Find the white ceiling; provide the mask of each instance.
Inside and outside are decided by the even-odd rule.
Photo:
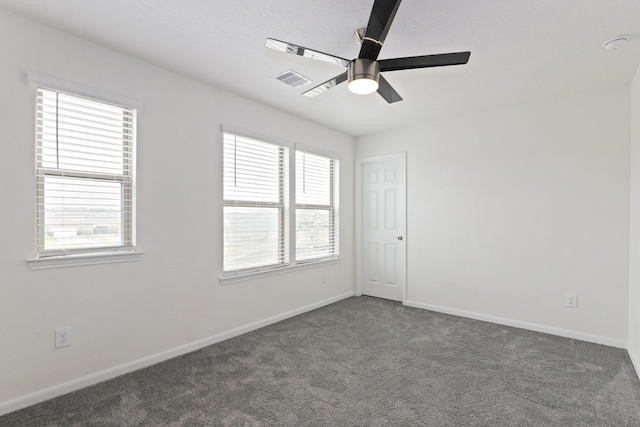
[[[356,136],[503,105],[511,105],[596,88],[629,83],[640,61],[640,0],[403,0],[380,55],[380,59],[471,50],[470,63],[461,66],[389,72],[384,76],[405,100],[389,105],[377,94],[362,96],[350,94],[345,83],[314,98],[302,97],[300,93],[343,72],[343,67],[270,50],[264,47],[265,39],[271,37],[350,59],[357,56],[359,48],[353,37],[354,30],[366,25],[374,0],[0,0],[0,7],[212,85]],[[272,77],[290,68],[313,80],[313,84],[293,89]],[[604,51],[602,42],[619,34],[632,35],[631,42],[618,51]]]

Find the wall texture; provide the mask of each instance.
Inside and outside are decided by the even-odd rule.
[[[628,351],[638,373],[640,374],[640,70],[639,68],[631,85],[631,143],[630,170],[631,174],[630,197],[630,249],[629,274],[630,278],[629,295],[629,326]]]
[[[407,151],[408,225],[407,231],[408,271],[408,304],[624,347],[627,339],[629,211],[629,88],[623,86],[440,121],[356,139],[356,158]],[[565,293],[578,293],[578,309],[565,307]]]
[[[0,199],[4,201],[0,210],[0,324],[0,413],[10,410],[71,387],[68,383],[135,366],[135,361],[186,346],[260,322],[339,298],[353,292],[353,138],[252,102],[2,11],[0,11],[0,162]],[[34,255],[35,230],[34,127],[34,89],[25,82],[29,71],[134,98],[145,104],[138,121],[137,218],[139,248],[144,254],[140,262],[30,271],[25,261]],[[222,270],[222,143],[221,124],[267,136],[290,145],[298,143],[338,153],[341,161],[341,240],[342,263],[221,286],[218,279]],[[54,350],[54,329],[72,327],[73,346]],[[327,284],[321,284],[322,273],[327,273]]]

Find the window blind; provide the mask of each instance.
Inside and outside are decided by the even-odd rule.
[[[296,151],[296,261],[306,261],[339,256],[339,161],[304,151]]]
[[[288,162],[288,148],[247,137],[225,132],[223,136],[224,212],[224,275],[232,275],[241,272],[256,271],[280,267],[288,264]]]
[[[134,161],[136,118],[137,111],[44,88],[36,88],[36,168],[37,194],[37,247],[39,256],[122,248],[132,248],[134,244]]]

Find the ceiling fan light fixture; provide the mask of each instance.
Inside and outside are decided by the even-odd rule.
[[[365,95],[370,94],[378,90],[379,85],[377,81],[371,79],[365,78],[359,78],[348,83],[348,87],[349,91],[355,94],[361,95]]]
[[[350,62],[348,69],[348,87],[349,91],[355,94],[364,95],[372,93],[378,90],[379,86],[379,78],[380,68],[378,63],[369,59],[359,58]]]

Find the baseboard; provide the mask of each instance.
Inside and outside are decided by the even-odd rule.
[[[413,301],[408,301],[404,304],[410,307],[419,308],[442,313],[478,320],[539,332],[570,338],[593,343],[600,344],[623,349],[626,349],[627,341],[620,340],[558,328],[532,323],[472,312]]]
[[[101,371],[38,391],[4,402],[0,403],[0,416],[89,386],[165,361],[202,348],[252,331],[281,321],[295,316],[339,301],[354,296],[352,291],[293,310],[255,322],[181,346]]]

